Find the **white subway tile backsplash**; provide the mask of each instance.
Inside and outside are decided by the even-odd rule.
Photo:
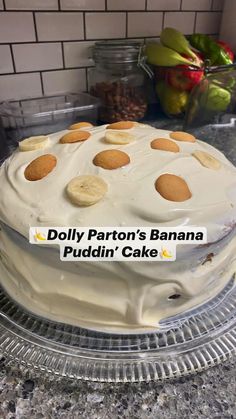
[[[77,92],[86,90],[86,76],[85,69],[74,69],[70,70],[55,71],[45,72],[42,74],[44,90],[45,94],[49,94],[67,92]]]
[[[35,44],[21,44],[13,45],[13,51],[15,64],[17,72],[31,71],[44,70],[54,69],[58,69],[63,67],[62,53],[62,48],[61,43],[39,43]]]
[[[10,73],[14,72],[13,66],[11,53],[10,48],[10,46],[6,45],[0,45],[0,58],[1,56],[0,65],[0,73]]]
[[[94,41],[83,41],[81,42],[65,42],[64,45],[64,49],[65,65],[67,68],[70,67],[85,67],[93,65],[93,62],[91,58],[91,48],[93,44],[94,46]]]
[[[105,0],[60,0],[61,8],[63,10],[105,10]]]
[[[0,43],[14,42],[35,41],[35,32],[33,20],[33,16],[31,12],[0,12]]]
[[[199,12],[198,14],[197,12],[196,27],[196,32],[207,34],[215,34],[219,32],[221,19],[221,13],[219,12]]]
[[[114,0],[107,0],[107,9],[110,10],[126,10],[124,11],[133,10],[145,10],[145,0],[118,0],[120,1]]]
[[[125,37],[126,25],[126,17],[125,13],[121,13],[86,13],[86,35],[87,39],[120,38]]]
[[[225,4],[224,0],[213,0],[212,10],[222,11],[224,7],[224,2]]]
[[[179,10],[180,8],[181,1],[179,0],[147,0],[147,9],[150,10],[158,10],[162,11],[171,10]]]
[[[154,37],[159,35],[162,29],[162,24],[163,14],[159,12],[129,12],[128,15],[128,37]]]
[[[193,11],[202,10],[211,10],[211,8],[212,0],[182,0],[182,10],[195,10]]]
[[[163,25],[175,28],[186,34],[190,34],[195,31],[213,35],[217,40],[224,0],[0,0],[0,94],[2,98],[31,96],[40,95],[44,92],[50,94],[72,90],[85,90],[88,83],[87,77],[93,64],[91,47],[97,39],[139,39],[145,42],[152,40],[158,41]]]
[[[26,74],[17,74],[0,76],[0,100],[11,99],[16,99],[16,100],[24,98],[29,97],[41,96],[42,94],[41,82],[39,73],[28,73]]]
[[[56,0],[5,0],[6,9],[9,10],[13,10],[11,9],[18,10],[57,10],[58,8],[58,1]]]
[[[185,34],[189,34],[193,33],[194,29],[194,25],[195,13],[193,12],[166,12],[164,18],[164,27],[172,27],[184,33]]]
[[[76,40],[83,39],[84,35],[83,21],[83,17],[82,13],[72,12],[52,12],[46,13],[40,12],[36,14],[36,21],[38,37],[39,41],[48,41],[71,40]]]

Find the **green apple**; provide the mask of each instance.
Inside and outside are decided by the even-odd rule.
[[[201,101],[203,106],[209,111],[222,112],[226,111],[227,108],[230,103],[231,97],[231,95],[229,91],[210,82],[208,90],[204,93]]]

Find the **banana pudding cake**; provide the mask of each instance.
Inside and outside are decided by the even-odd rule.
[[[31,137],[19,142],[19,146],[0,168],[0,218],[1,222],[0,241],[0,283],[9,296],[29,311],[46,318],[65,323],[98,330],[117,332],[158,328],[161,321],[171,316],[186,312],[216,296],[236,273],[236,169],[219,150],[185,132],[172,132],[128,121],[93,128],[89,123],[75,124],[67,130],[40,137]],[[30,226],[85,227],[157,227],[207,227],[207,243],[203,245],[178,244],[176,261],[168,263],[157,261],[78,261],[64,262],[60,260],[58,248],[48,245],[35,246],[29,243],[29,230]]]

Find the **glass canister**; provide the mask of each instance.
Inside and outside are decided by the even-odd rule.
[[[113,122],[121,120],[139,120],[144,117],[147,109],[147,100],[145,96],[145,85],[146,75],[140,64],[143,48],[143,44],[137,41],[116,41],[100,41],[95,43],[93,50],[93,57],[95,64],[95,68],[91,69],[89,76],[90,93],[101,99],[101,106],[99,112],[99,119],[103,122]]]

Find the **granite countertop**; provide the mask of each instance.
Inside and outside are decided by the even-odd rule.
[[[75,382],[60,378],[52,378],[21,367],[13,362],[7,362],[1,358],[0,363],[0,419],[119,419],[123,418],[134,419],[236,419],[236,405],[235,401],[236,387],[236,360],[230,360],[223,364],[196,375],[179,379],[178,381],[162,383],[122,384],[104,384],[83,382],[79,381]]]
[[[30,370],[15,363],[2,358],[0,353],[0,419],[110,419],[126,418],[131,419],[221,419],[236,419],[236,362],[235,358],[199,374],[179,379],[175,381],[162,383],[122,384],[107,384],[69,381],[63,378],[54,378],[42,373]],[[232,155],[232,144],[229,140],[229,133],[221,131],[218,136],[215,131],[211,131],[208,139],[212,144],[221,146],[224,141],[227,153]],[[182,121],[174,120],[170,121],[162,117],[155,121],[151,119],[146,121],[157,127],[176,130],[182,128]],[[236,152],[234,151],[232,161],[236,158]],[[201,133],[206,136],[206,130]]]

